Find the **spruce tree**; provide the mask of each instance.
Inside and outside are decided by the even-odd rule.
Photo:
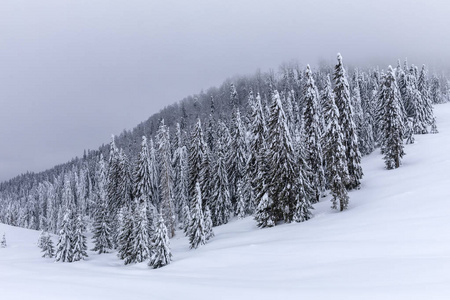
[[[1,249],[2,248],[6,248],[7,246],[5,234],[4,233],[0,244]]]
[[[96,183],[97,205],[94,216],[93,231],[93,236],[95,247],[91,250],[98,251],[98,254],[107,253],[113,248],[111,230],[111,222],[110,218],[108,214],[107,205],[107,192],[106,194],[107,176],[105,162],[102,155],[101,155],[96,171]]]
[[[189,186],[188,175],[188,156],[186,146],[182,145],[181,129],[179,123],[176,126],[176,136],[174,145],[175,149],[173,156],[173,161],[172,163],[174,171],[174,181],[173,179],[174,187],[174,201],[176,214],[178,217],[179,222],[184,223],[184,216],[183,209],[186,205],[188,208],[189,198],[188,196],[189,192],[188,184]]]
[[[182,211],[183,213],[183,231],[187,237],[188,235],[189,237],[189,229],[191,221],[191,218],[189,206],[187,203],[185,203]]]
[[[236,196],[237,206],[236,210],[236,214],[239,219],[241,219],[245,217],[246,215],[246,205],[242,189],[242,180],[241,180],[237,182]]]
[[[135,228],[133,215],[131,207],[124,206],[120,211],[120,215],[121,215],[120,219],[122,219],[118,232],[118,257],[123,260],[125,265],[135,262],[135,257],[133,256],[134,236]]]
[[[335,85],[334,90],[335,102],[339,112],[339,122],[343,135],[342,146],[344,147],[346,155],[345,160],[347,164],[348,174],[348,181],[344,182],[347,189],[354,189],[360,187],[360,181],[363,175],[361,164],[361,155],[358,146],[358,140],[356,126],[353,120],[353,110],[350,97],[350,90],[345,70],[342,61],[342,56],[339,53],[337,57],[338,63],[335,67],[334,75]]]
[[[215,171],[214,169],[215,176],[212,177],[212,194],[211,198],[212,220],[214,226],[221,225],[227,223],[230,217],[231,205],[227,172],[225,162],[226,152],[225,154],[227,128],[223,122],[219,122],[218,136],[219,136],[217,144],[215,147],[217,151],[217,156],[215,164]]]
[[[203,161],[203,157],[205,154],[206,149],[206,145],[203,138],[203,133],[200,120],[199,118],[197,122],[191,133],[190,147],[189,154],[189,195],[190,199],[194,199],[194,195],[196,194],[196,183],[201,181],[200,174],[201,170]]]
[[[173,172],[171,158],[171,149],[169,131],[168,127],[164,123],[163,119],[157,133],[158,149],[158,157],[160,168],[159,172],[160,176],[160,186],[161,208],[169,235],[170,238],[175,235],[175,213],[173,197]]]
[[[325,176],[323,166],[323,157],[321,141],[322,135],[320,128],[321,127],[319,113],[319,107],[317,90],[309,64],[307,66],[304,79],[304,97],[303,101],[305,106],[304,115],[303,119],[304,123],[305,159],[311,173],[311,177],[309,180],[312,184],[315,196],[313,201],[315,203],[319,202],[320,196],[324,193],[325,185]]]
[[[381,88],[380,95],[380,102],[383,108],[383,113],[381,126],[382,138],[382,151],[384,154],[384,158],[387,170],[388,169],[398,168],[401,164],[401,160],[404,154],[403,137],[404,128],[403,123],[403,118],[400,105],[399,93],[393,69],[389,65],[387,73],[384,77],[384,81]]]
[[[204,222],[204,217],[202,209],[202,199],[200,186],[198,182],[196,184],[194,197],[191,202],[191,221],[189,229],[189,240],[191,249],[196,248],[206,243],[206,230]]]
[[[53,242],[49,233],[47,232],[43,234],[42,241],[42,242],[40,247],[42,251],[41,252],[43,253],[42,257],[44,258],[48,257],[49,258],[53,258],[55,254],[54,249]]]
[[[207,241],[214,237],[213,226],[211,215],[211,211],[209,207],[210,206],[206,206],[204,215],[205,233],[205,240]]]
[[[326,106],[325,113],[328,126],[324,137],[325,143],[325,158],[327,169],[328,185],[331,191],[332,197],[332,208],[338,209],[341,211],[347,208],[349,199],[345,184],[348,180],[348,172],[345,153],[345,148],[343,144],[343,135],[339,121],[339,112],[332,96]]]
[[[276,89],[273,94],[271,109],[271,113],[268,126],[269,130],[268,141],[267,162],[270,181],[268,190],[270,199],[273,201],[274,208],[268,211],[274,214],[274,221],[283,220],[286,222],[292,222],[296,204],[298,172],[292,138],[286,120],[280,97]]]
[[[85,235],[85,226],[83,221],[80,215],[78,215],[75,220],[74,232],[73,237],[73,256],[72,261],[76,261],[83,260],[88,256],[86,250],[87,252],[87,239]]]
[[[151,257],[148,265],[155,269],[162,267],[170,263],[172,259],[172,254],[170,248],[170,243],[167,230],[162,214],[159,215],[154,235],[151,242],[151,246],[152,250]]]
[[[426,125],[431,125],[433,121],[434,117],[432,102],[431,96],[430,95],[430,91],[426,72],[424,64],[421,69],[417,84],[418,89],[422,97],[422,104],[424,115],[424,119],[426,123]],[[426,127],[425,128],[422,133],[428,133],[428,131]]]
[[[146,203],[141,200],[139,205],[137,206],[137,210],[135,213],[135,217],[134,228],[131,253],[131,260],[138,263],[142,262],[147,259],[150,255],[150,236],[148,230],[147,208]]]
[[[258,227],[262,228],[275,226],[276,222],[276,215],[274,211],[274,204],[272,200],[269,196],[267,192],[265,193],[264,193],[256,209],[255,218]]]
[[[67,210],[64,215],[63,220],[61,224],[59,235],[58,242],[56,246],[57,250],[56,251],[56,261],[67,262],[72,262],[73,258],[73,243],[72,245],[73,237],[73,229],[71,225],[71,216],[72,214]]]

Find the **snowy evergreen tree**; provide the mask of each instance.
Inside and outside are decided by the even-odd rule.
[[[137,206],[137,210],[135,214],[135,219],[133,236],[131,253],[130,254],[131,258],[130,259],[131,261],[140,263],[147,259],[150,255],[150,236],[148,230],[147,207],[145,201],[140,201],[141,203]]]
[[[134,235],[135,227],[133,215],[131,208],[126,206],[121,209],[120,213],[122,221],[119,227],[118,234],[118,257],[123,260],[125,265],[135,262],[135,258],[133,255],[133,250],[135,238]]]
[[[40,247],[43,254],[42,257],[44,258],[48,257],[49,258],[53,258],[55,255],[54,249],[53,242],[49,233],[47,232],[45,232],[42,237],[42,241]]]
[[[297,196],[296,204],[293,219],[294,222],[303,222],[309,220],[312,216],[311,210],[313,209],[306,191],[304,187],[304,182],[302,176],[300,176],[299,179],[299,185],[298,183],[299,188]]]
[[[246,215],[246,205],[242,189],[242,180],[241,180],[237,182],[236,196],[237,206],[236,210],[236,214],[239,219],[241,219],[245,217]]]
[[[393,69],[389,66],[382,85],[380,93],[380,102],[383,109],[383,113],[381,126],[382,136],[382,151],[384,154],[384,158],[387,170],[388,169],[398,168],[401,163],[401,158],[404,156],[403,135],[404,130],[402,113],[400,105],[400,93],[399,93]]]
[[[188,235],[189,237],[189,229],[191,221],[190,209],[189,208],[188,204],[186,203],[183,208],[182,213],[183,211],[183,231],[187,237]]]
[[[176,141],[174,144],[175,150],[173,156],[174,182],[173,180],[174,186],[174,201],[176,214],[178,217],[179,222],[184,223],[184,217],[183,208],[188,207],[189,199],[189,194],[188,167],[188,156],[186,146],[182,145],[181,129],[179,123],[176,126]]]
[[[169,132],[168,127],[164,124],[164,120],[162,120],[157,134],[158,148],[158,159],[160,168],[159,172],[160,176],[160,182],[161,212],[163,214],[167,229],[168,229],[169,239],[175,235],[175,213],[173,195],[173,172],[171,158],[171,149]]]
[[[203,161],[203,157],[205,154],[206,149],[206,145],[203,138],[203,133],[200,120],[199,118],[191,134],[190,148],[189,155],[189,195],[190,199],[195,199],[194,196],[196,193],[196,183],[200,181],[200,174],[202,166]]]
[[[217,145],[215,147],[217,151],[216,155],[217,155],[214,172],[215,176],[211,177],[212,181],[213,191],[211,199],[212,217],[213,226],[221,225],[227,223],[230,217],[231,209],[231,203],[229,191],[229,187],[226,167],[225,162],[226,153],[225,153],[227,129],[225,124],[223,122],[219,122],[218,136],[219,136]]]
[[[72,240],[73,248],[73,255],[72,262],[76,261],[83,260],[88,256],[86,250],[87,252],[87,239],[85,235],[85,226],[82,219],[80,215],[78,215],[75,220],[74,228],[73,241]]]
[[[97,205],[94,216],[93,231],[93,236],[95,247],[91,250],[98,251],[98,254],[107,253],[113,248],[111,230],[111,222],[110,218],[108,214],[107,203],[107,193],[106,189],[107,183],[107,176],[105,162],[101,154],[99,162],[97,165],[95,179],[96,177],[96,183]]]
[[[276,222],[276,215],[274,211],[274,204],[272,200],[269,196],[268,193],[264,193],[256,209],[255,218],[258,227],[262,228],[275,226]]]
[[[155,269],[162,267],[170,263],[172,259],[172,254],[170,248],[170,243],[167,230],[162,214],[159,214],[159,216],[154,235],[151,244],[152,251],[150,260],[148,265]]]
[[[56,251],[56,261],[67,262],[72,262],[73,258],[73,244],[72,244],[74,233],[73,234],[72,222],[71,217],[72,215],[68,210],[64,215],[59,234],[58,242],[56,246],[57,250]]]
[[[150,199],[154,198],[155,191],[153,188],[156,183],[151,182],[155,179],[151,175],[150,165],[151,165],[148,147],[147,138],[144,136],[142,136],[141,149],[138,155],[133,175],[134,191],[134,195],[136,199],[139,199],[144,202],[147,208],[151,204]]]
[[[325,141],[325,153],[324,157],[326,162],[328,183],[332,196],[332,208],[338,209],[338,205],[341,211],[347,208],[349,199],[347,191],[345,187],[345,183],[348,179],[348,171],[346,162],[345,151],[343,144],[343,134],[339,122],[339,112],[332,96],[326,106],[325,112],[327,123],[327,128],[324,139]]]
[[[268,141],[268,152],[267,162],[269,169],[269,176],[270,180],[269,187],[269,196],[273,202],[274,207],[271,211],[274,215],[274,221],[283,220],[290,223],[293,219],[293,216],[296,204],[298,171],[295,159],[295,154],[291,134],[288,127],[280,98],[277,89],[273,94],[270,119],[268,126],[269,130]]]
[[[0,244],[0,248],[6,248],[7,246],[5,234],[4,233]]]
[[[205,240],[207,241],[214,237],[213,226],[211,215],[211,211],[209,207],[207,206],[206,206],[204,215],[205,233]]]
[[[430,91],[430,97],[433,104],[438,104],[443,103],[443,97],[442,95],[440,81],[438,77],[434,75],[431,80]]]
[[[191,202],[191,221],[189,229],[189,241],[191,249],[196,248],[206,243],[206,233],[207,235],[206,228],[204,222],[204,217],[202,209],[202,199],[200,186],[197,181],[196,185],[194,197]]]
[[[231,202],[236,210],[237,204],[237,198],[236,194],[237,190],[237,185],[240,180],[248,180],[245,178],[247,157],[247,153],[245,135],[245,129],[241,119],[240,110],[236,107],[234,107],[231,123],[231,129],[230,133],[231,137],[229,150],[228,152],[227,165],[228,179],[230,186],[230,190]]]
[[[339,111],[339,122],[343,136],[342,145],[346,152],[346,160],[348,172],[348,181],[344,182],[346,188],[351,189],[358,188],[360,185],[360,181],[363,175],[361,164],[361,156],[358,145],[358,139],[356,126],[353,121],[353,110],[350,97],[350,90],[342,60],[342,56],[339,53],[337,57],[339,63],[335,66],[334,77],[335,83],[334,92],[336,105]]]
[[[319,113],[318,93],[312,74],[311,70],[308,64],[305,73],[303,91],[304,89],[304,97],[303,101],[305,106],[303,119],[304,121],[304,125],[305,137],[304,135],[305,159],[307,164],[311,172],[311,176],[310,181],[315,191],[314,203],[319,202],[320,196],[324,193],[325,187],[325,176],[323,166],[323,157],[321,141],[322,135],[320,128],[321,127]]]
[[[433,121],[434,117],[432,102],[432,100],[430,96],[430,91],[429,87],[426,72],[424,64],[421,69],[420,74],[417,81],[417,87],[422,97],[422,107],[424,115],[424,120],[426,123],[426,125],[431,125]],[[428,131],[426,127],[425,128],[422,133],[428,133]]]

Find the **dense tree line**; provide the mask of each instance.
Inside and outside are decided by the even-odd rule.
[[[86,153],[83,157],[38,174],[29,173],[0,184],[0,222],[57,234],[56,261],[70,262],[84,259],[87,255],[85,230],[93,231],[94,249],[98,254],[116,251],[125,264],[146,261],[155,269],[171,262],[169,240],[181,228],[188,237],[191,249],[203,245],[214,236],[213,227],[227,223],[232,216],[242,217],[253,215],[259,227],[270,227],[285,222],[302,222],[312,218],[312,204],[317,203],[329,191],[332,197],[332,207],[341,211],[349,206],[348,190],[360,188],[362,176],[361,157],[380,147],[387,169],[398,168],[404,155],[404,141],[413,142],[413,134],[437,133],[433,105],[448,101],[450,85],[444,76],[428,76],[424,66],[420,69],[406,62],[384,71],[377,69],[347,71],[339,54],[335,68],[324,68],[314,71],[308,66],[302,69],[297,66],[284,67],[278,77],[272,73],[240,78],[170,106],[132,130],[112,138],[110,145]],[[43,248],[44,256],[53,257],[53,246],[46,238]]]

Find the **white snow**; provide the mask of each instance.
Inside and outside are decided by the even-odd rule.
[[[214,228],[216,236],[206,245],[195,250],[189,250],[188,240],[179,233],[171,242],[174,261],[163,269],[151,270],[146,263],[124,267],[115,253],[98,255],[90,251],[88,260],[74,263],[55,263],[50,259],[44,259],[36,245],[40,232],[33,231],[0,224],[0,236],[5,232],[8,247],[0,250],[0,299],[130,299],[359,299],[447,299],[450,294],[450,183],[448,173],[450,169],[450,104],[435,107],[440,134],[416,136],[416,144],[406,146],[406,154],[401,169],[386,171],[379,151],[363,159],[364,177],[361,190],[350,193],[349,209],[342,213],[330,210],[331,203],[327,197],[316,205],[313,219],[304,223],[282,225],[267,229],[257,229],[252,218],[234,220],[229,224]]]

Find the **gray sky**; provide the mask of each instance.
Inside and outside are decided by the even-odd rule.
[[[345,63],[396,63],[396,59],[406,57],[415,63],[448,61],[450,54],[450,4],[446,1],[403,1],[387,0],[365,1],[325,1],[321,0],[273,1],[230,0],[226,1],[112,0],[2,0],[0,6],[0,181],[27,171],[41,171],[80,155],[84,149],[96,149],[100,144],[109,142],[110,135],[132,128],[165,106],[203,89],[218,85],[229,76],[251,74],[259,68],[264,71],[275,69],[283,62],[294,60],[304,63],[316,64],[321,59],[334,62],[336,53],[341,51]]]

